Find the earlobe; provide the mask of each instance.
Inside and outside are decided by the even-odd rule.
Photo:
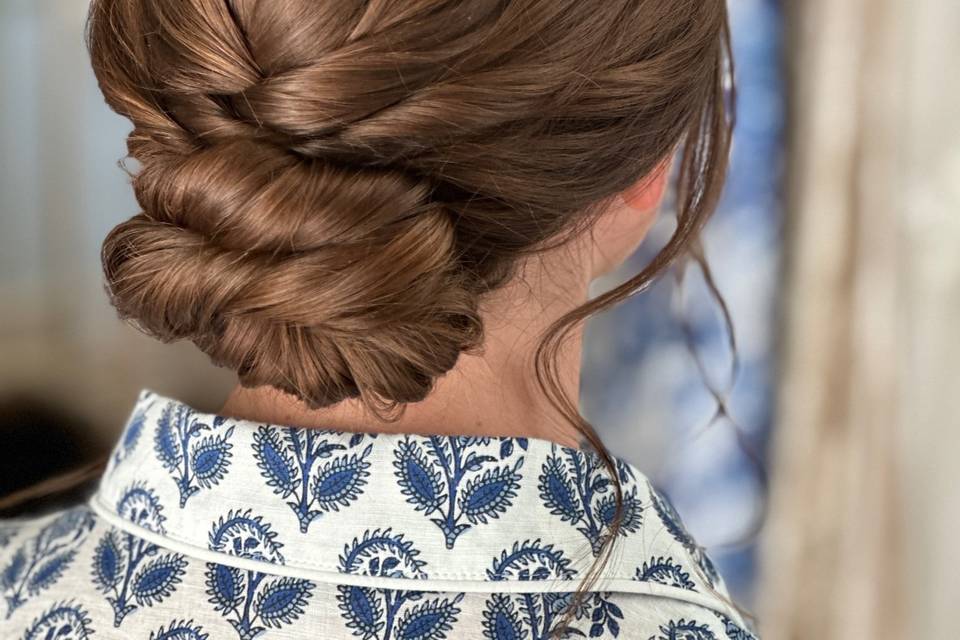
[[[620,195],[629,208],[641,211],[648,211],[658,207],[664,196],[669,175],[670,159],[662,161],[653,172],[639,181]]]

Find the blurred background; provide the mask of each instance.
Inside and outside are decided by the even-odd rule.
[[[735,372],[724,320],[702,274],[692,267],[682,279],[666,277],[645,294],[590,323],[586,345],[582,406],[615,452],[635,463],[670,494],[694,535],[711,550],[737,599],[758,615],[764,639],[956,638],[955,603],[960,602],[958,460],[960,446],[960,194],[960,4],[952,0],[730,0],[739,93],[732,171],[723,204],[704,234],[707,257],[732,316],[740,362]],[[102,290],[98,251],[108,229],[137,211],[120,160],[128,125],[103,105],[83,49],[84,0],[0,0],[0,440],[5,455],[0,474],[0,495],[91,457],[112,444],[139,390],[145,386],[212,412],[218,409],[234,377],[211,366],[191,345],[160,345],[118,322]],[[672,223],[665,215],[630,265],[597,288],[637,271],[667,239]],[[716,416],[715,393],[727,398],[729,415]]]

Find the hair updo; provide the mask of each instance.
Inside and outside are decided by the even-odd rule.
[[[356,397],[381,408],[421,400],[464,351],[481,345],[483,330],[477,302],[510,278],[519,259],[590,223],[607,200],[648,173],[681,143],[677,233],[647,271],[567,319],[573,322],[640,289],[676,257],[701,227],[714,204],[725,164],[729,124],[724,103],[726,16],[723,0],[343,0],[94,0],[91,9],[87,40],[98,81],[110,107],[133,122],[127,149],[139,167],[131,179],[142,212],[113,229],[103,246],[103,261],[111,300],[122,316],[163,341],[190,339],[216,363],[236,370],[246,386],[272,385],[317,407]]]

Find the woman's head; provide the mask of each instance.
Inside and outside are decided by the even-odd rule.
[[[484,341],[480,304],[509,281],[526,259],[576,239],[595,238],[598,270],[608,270],[632,250],[651,221],[635,211],[657,201],[664,175],[675,154],[677,225],[672,237],[642,273],[552,322],[536,350],[536,377],[547,399],[599,452],[612,480],[616,512],[597,559],[563,620],[568,620],[607,559],[620,526],[622,492],[613,460],[564,389],[556,366],[567,335],[586,318],[642,290],[684,253],[704,264],[697,235],[716,203],[725,173],[732,120],[728,29],[725,0],[339,0],[93,0],[87,34],[94,68],[109,105],[134,123],[127,149],[139,166],[132,180],[142,212],[113,230],[102,248],[108,288],[119,313],[161,340],[191,339],[217,363],[236,370],[245,386],[271,385],[317,408],[355,397],[377,412],[423,399],[461,355]]]
[[[651,177],[680,146],[678,230],[653,270],[658,272],[676,257],[706,219],[722,179],[728,135],[723,93],[726,64],[726,15],[723,0],[609,0],[599,3],[566,0],[175,0],[94,0],[88,41],[96,73],[109,105],[133,122],[128,151],[140,166],[132,180],[142,212],[112,231],[102,251],[109,289],[119,313],[162,340],[191,339],[217,363],[237,370],[244,385],[272,385],[318,407],[356,396],[379,408],[422,399],[462,353],[483,342],[479,301],[508,281],[524,258],[582,234],[608,211],[612,202]],[[606,299],[625,296],[645,283],[635,279]]]

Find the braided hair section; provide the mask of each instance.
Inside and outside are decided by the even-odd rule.
[[[318,407],[357,397],[381,409],[422,400],[462,353],[483,344],[479,299],[509,279],[520,259],[589,224],[606,201],[652,170],[695,126],[714,85],[724,13],[722,1],[665,3],[648,0],[610,0],[602,11],[578,0],[93,0],[87,40],[100,86],[110,107],[133,122],[127,149],[138,168],[131,178],[141,212],[111,231],[102,252],[108,290],[121,316],[162,341],[191,340],[217,364],[237,370],[243,385],[272,385]]]

